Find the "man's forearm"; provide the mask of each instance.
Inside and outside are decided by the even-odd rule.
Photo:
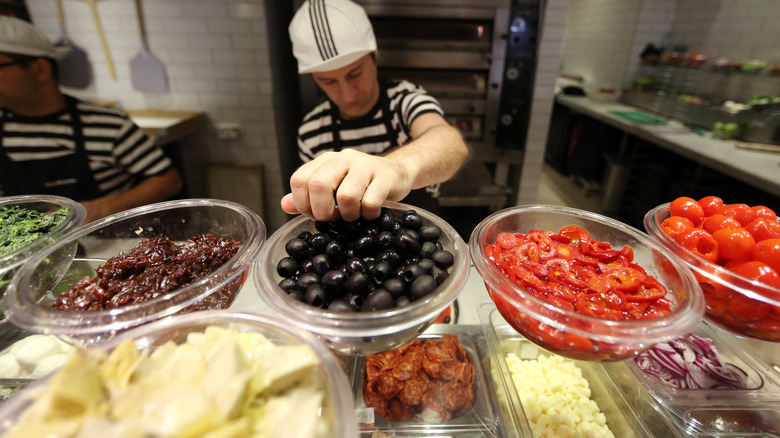
[[[446,181],[456,174],[468,160],[470,155],[470,148],[465,142],[460,132],[453,127],[446,124],[441,124],[430,127],[426,130],[416,139],[406,145],[396,148],[390,152],[386,156],[400,162],[407,170],[412,181],[413,189],[421,188],[429,185]]]
[[[89,201],[82,202],[88,213],[87,221],[95,220],[105,216],[136,207],[166,200],[180,192],[183,184],[179,172],[174,168],[162,174],[149,177],[134,187],[126,191]]]

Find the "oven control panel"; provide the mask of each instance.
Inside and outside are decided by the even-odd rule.
[[[499,104],[499,121],[496,131],[496,148],[519,150],[524,148],[530,116],[530,111],[537,59],[541,8],[540,1],[525,1],[513,0],[510,13],[509,26],[507,33],[506,55],[501,94]]]

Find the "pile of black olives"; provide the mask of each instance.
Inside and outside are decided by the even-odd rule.
[[[447,279],[454,260],[453,253],[443,249],[439,241],[442,231],[438,226],[425,223],[421,215],[414,210],[399,211],[383,208],[379,217],[373,220],[315,222],[316,233],[304,231],[286,243],[285,248],[288,255],[277,263],[277,273],[283,278],[278,285],[292,297],[315,307],[341,312],[371,311],[403,306],[432,292]]]

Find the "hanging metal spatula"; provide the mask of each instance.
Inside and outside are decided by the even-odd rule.
[[[131,77],[133,88],[140,91],[155,93],[161,93],[167,91],[168,87],[167,77],[164,65],[160,60],[150,53],[146,33],[140,0],[135,0],[135,4],[137,13],[142,46],[140,53],[133,57],[130,62]]]
[[[57,5],[61,31],[60,39],[54,43],[54,47],[59,47],[70,50],[58,61],[59,80],[61,85],[68,87],[83,89],[89,86],[92,80],[92,68],[86,52],[74,44],[67,35],[65,16],[62,0],[57,0]]]

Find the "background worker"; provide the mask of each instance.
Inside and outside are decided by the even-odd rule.
[[[468,161],[470,150],[460,132],[445,121],[440,104],[422,88],[405,80],[385,80],[378,77],[376,60],[377,47],[371,23],[363,8],[349,0],[307,0],[296,13],[288,29],[300,74],[311,74],[318,86],[328,97],[305,116],[298,132],[299,157],[305,162],[290,178],[291,192],[282,199],[282,209],[291,214],[302,213],[320,220],[331,220],[340,217],[350,222],[360,217],[372,219],[377,217],[384,201],[402,201],[438,213],[438,185],[450,178]]]
[[[0,15],[0,195],[48,194],[64,196],[80,202],[87,209],[87,222],[127,209],[168,199],[182,189],[182,179],[170,160],[145,132],[139,128],[122,112],[79,100],[61,93],[57,78],[56,59],[64,53],[52,45],[44,33],[27,21]]]

